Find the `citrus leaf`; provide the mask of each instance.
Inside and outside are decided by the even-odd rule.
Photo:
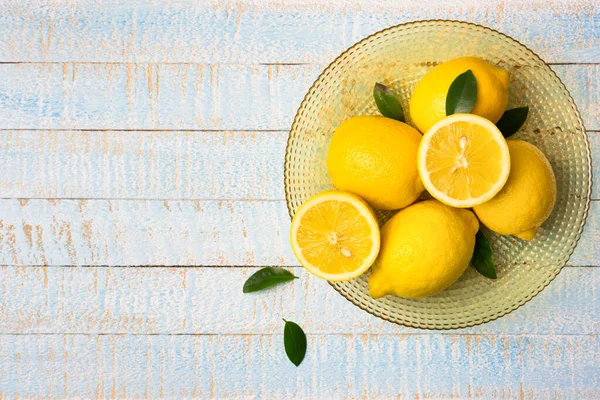
[[[493,258],[492,250],[488,240],[480,229],[476,235],[476,240],[475,247],[471,262],[475,269],[482,275],[490,279],[496,279],[497,277],[496,269]]]
[[[248,293],[262,290],[280,283],[283,283],[298,278],[287,270],[279,267],[266,267],[261,269],[249,277],[244,284],[243,289],[243,293]]]
[[[399,101],[393,93],[384,85],[380,83],[376,83],[374,87],[373,94],[375,101],[380,112],[384,116],[401,122],[405,122],[404,112],[401,105]]]
[[[496,124],[496,125],[506,139],[518,131],[525,122],[527,118],[528,114],[528,107],[526,106],[505,111],[501,118]]]
[[[306,336],[301,327],[295,323],[284,319],[285,324],[284,329],[284,345],[286,354],[291,362],[297,367],[304,360],[307,345]]]
[[[446,98],[446,114],[447,116],[458,113],[470,113],[474,107],[477,100],[477,81],[471,70],[467,70],[467,71],[457,76],[450,86]]]

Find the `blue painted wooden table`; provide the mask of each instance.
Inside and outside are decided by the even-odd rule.
[[[283,156],[289,127],[301,99],[321,70],[340,52],[364,36],[391,25],[417,19],[444,18],[471,21],[498,29],[527,45],[551,65],[573,95],[589,133],[597,180],[600,150],[600,4],[595,0],[467,0],[458,5],[443,0],[339,1],[327,5],[293,0],[280,4],[233,2],[84,1],[31,4],[15,0],[2,0],[0,10],[0,398],[239,398],[600,398],[600,195],[596,184],[587,225],[575,254],[555,281],[529,304],[501,319],[478,327],[449,332],[419,331],[381,321],[348,303],[324,282],[307,274],[297,263],[288,244],[289,222],[283,192]],[[248,276],[266,264],[290,267],[301,279],[258,295],[242,295],[241,286]],[[285,358],[282,341],[282,316],[300,323],[308,335],[308,356],[298,369]]]

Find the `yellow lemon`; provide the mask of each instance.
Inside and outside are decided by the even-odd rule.
[[[418,170],[425,188],[433,197],[450,206],[462,208],[466,208],[481,204],[490,199],[500,191],[508,179],[510,168],[510,155],[506,140],[496,126],[486,119],[472,114],[455,114],[438,121],[423,137],[418,152]]]
[[[414,204],[398,212],[381,229],[381,249],[369,279],[370,295],[375,298],[390,294],[411,298],[418,298],[438,293],[453,284],[463,273],[468,266],[473,254],[475,243],[475,236],[479,228],[479,224],[474,214],[470,210],[452,208],[434,200],[429,200]]]
[[[413,122],[422,133],[426,132],[437,122],[446,116],[446,97],[450,86],[456,77],[470,69],[473,73],[477,82],[477,101],[471,113],[481,116],[495,123],[499,120],[506,108],[508,101],[509,73],[481,59],[473,57],[462,57],[442,63],[426,74],[416,86],[410,100],[410,115]]]
[[[520,140],[507,140],[511,158],[511,171],[505,186],[493,199],[474,208],[475,212],[482,223],[490,229],[500,234],[516,236],[529,241],[534,238],[540,225],[549,217],[554,207],[557,195],[556,180],[550,164],[544,154],[536,146]]]
[[[340,281],[352,279],[364,273],[373,263],[377,256],[380,246],[380,236],[379,227],[374,214],[367,204],[357,196],[350,193],[338,191],[328,191],[312,197],[300,206],[293,218],[291,229],[291,245],[297,259],[308,271],[321,278],[333,281]]]
[[[327,157],[327,167],[332,182],[338,189],[356,194],[372,206],[379,209],[390,210],[406,207],[417,199],[423,190],[423,186],[417,172],[416,164],[417,150],[422,136],[419,132],[407,124],[388,118],[377,116],[358,116],[346,120],[334,131]]]

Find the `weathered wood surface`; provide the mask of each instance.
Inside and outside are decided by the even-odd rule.
[[[0,375],[7,384],[0,388],[1,397],[100,398],[282,398],[431,398],[576,399],[594,399],[600,396],[600,379],[597,368],[600,357],[600,341],[595,335],[540,336],[486,335],[308,335],[308,355],[298,369],[283,354],[282,333],[272,335],[182,336],[95,336],[82,335],[0,336]]]
[[[183,200],[190,199],[229,199],[284,200],[283,177],[283,159],[288,133],[284,131],[37,131],[16,131],[0,131],[0,167],[8,173],[0,174],[0,198],[150,199]]]
[[[97,200],[34,200],[13,199],[0,201],[0,265],[141,265],[214,265],[218,266],[237,265],[255,266],[270,265],[295,266],[297,262],[289,245],[289,215],[284,201],[227,201]],[[594,201],[580,241],[569,263],[576,266],[597,265],[600,258],[600,202]]]
[[[5,129],[95,129],[134,130],[175,129],[236,130],[289,130],[296,111],[302,99],[325,65],[254,65],[138,64],[21,63],[17,64],[0,64],[0,128]],[[600,64],[587,65],[556,65],[552,66],[574,98],[587,129],[600,130]]]
[[[593,201],[583,237],[568,266],[539,296],[513,313],[485,325],[448,333],[414,330],[384,322],[354,307],[325,283],[300,269],[288,245],[289,218],[283,197],[282,176],[286,133],[302,97],[327,63],[356,40],[385,27],[410,20],[430,18],[453,18],[484,24],[513,36],[549,62],[574,97],[590,135],[594,162],[600,157],[600,4],[593,0],[468,0],[459,4],[443,0],[353,1],[318,5],[297,0],[271,4],[241,0],[200,2],[98,1],[29,3],[0,0],[0,266],[0,398],[181,397],[334,398],[600,398],[599,302],[600,268],[600,201]],[[243,295],[240,285],[262,265],[290,266],[301,279],[259,294]],[[307,358],[298,370],[284,358],[281,316],[299,322],[310,336]],[[597,184],[592,197],[600,200]]]
[[[259,268],[247,267],[154,267],[0,267],[0,334],[55,334],[66,333],[89,334],[243,334],[256,335],[281,333],[282,318],[296,320],[308,334],[436,334],[440,332],[412,329],[389,323],[368,314],[346,300],[325,282],[296,267],[291,269],[300,279],[260,293],[243,294],[241,289],[244,281]],[[531,301],[518,310],[500,319],[480,326],[456,331],[461,334],[595,335],[600,328],[600,268],[568,267],[561,272],[552,284]]]
[[[185,64],[81,64],[74,63],[39,64],[0,64],[0,127],[12,129],[40,128],[59,129],[235,129],[255,130],[289,129],[295,112],[307,90],[321,71],[322,66],[314,65],[283,66],[279,65],[219,65]]]
[[[0,174],[0,198],[109,199],[202,200],[283,200],[283,157],[288,136],[288,131],[55,131],[38,130],[15,131],[0,131],[0,167],[9,173]],[[600,132],[588,132],[593,159],[600,159]],[[600,166],[596,162],[593,166],[594,172],[593,199],[600,199]]]
[[[597,21],[599,3],[594,0],[552,0],[469,0],[458,2],[431,0],[425,2],[376,0],[338,1],[318,3],[299,0],[280,2],[254,2],[249,0],[196,2],[108,1],[85,1],[67,4],[59,2],[35,6],[16,0],[4,0],[0,7],[0,61],[107,62],[278,63],[327,63],[353,43],[374,32],[399,23],[423,19],[457,19],[483,24],[512,36],[534,50],[548,62],[579,63],[600,62],[600,26]]]

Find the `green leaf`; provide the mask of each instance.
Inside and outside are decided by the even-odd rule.
[[[505,111],[501,118],[496,124],[496,125],[506,139],[519,130],[526,120],[528,115],[528,107],[526,106]]]
[[[258,291],[278,284],[297,279],[297,277],[287,270],[279,267],[266,267],[261,269],[248,278],[244,284],[243,289],[243,293],[248,293]]]
[[[471,70],[467,70],[467,71],[457,76],[450,86],[446,98],[446,114],[447,116],[458,113],[470,113],[474,107],[477,100],[477,81]]]
[[[376,83],[374,87],[373,94],[375,101],[380,112],[384,116],[401,122],[405,122],[404,112],[401,105],[399,101],[393,93],[384,85],[380,83]]]
[[[497,275],[491,247],[488,240],[480,229],[476,235],[476,240],[475,247],[471,262],[475,269],[482,275],[490,279],[496,279]]]
[[[307,345],[306,336],[301,327],[295,323],[284,319],[285,324],[284,331],[284,341],[285,351],[289,359],[297,368],[304,359],[306,352]]]

